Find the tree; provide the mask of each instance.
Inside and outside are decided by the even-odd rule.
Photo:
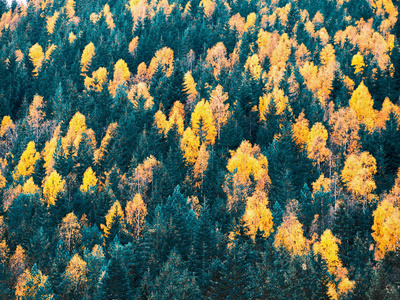
[[[90,65],[93,57],[94,57],[96,53],[94,44],[91,41],[90,43],[86,45],[82,53],[81,59],[80,61],[81,67],[81,71],[83,76],[86,76],[86,74],[89,70]]]
[[[18,164],[15,169],[13,175],[14,180],[16,181],[23,180],[33,174],[36,161],[40,159],[40,153],[37,152],[35,148],[35,143],[32,141],[28,143],[28,144],[25,151],[22,154]]]
[[[349,102],[350,108],[354,110],[358,118],[360,123],[365,124],[370,131],[372,130],[375,124],[376,116],[376,112],[373,107],[374,101],[371,96],[367,87],[365,86],[363,80],[357,88],[353,93],[351,98]]]
[[[331,152],[326,146],[327,141],[328,137],[328,132],[322,124],[318,122],[318,123],[314,124],[310,131],[309,135],[308,144],[308,157],[317,161],[318,167],[319,169],[321,162],[326,161],[331,154]]]
[[[116,235],[121,231],[124,229],[124,223],[125,219],[124,216],[124,212],[119,201],[115,201],[105,217],[106,223],[106,225],[102,224],[100,226],[104,233],[104,235],[109,241],[114,239],[115,235]]]
[[[65,287],[64,293],[70,297],[77,298],[82,298],[87,282],[87,272],[88,274],[87,263],[78,255],[80,254],[75,254],[68,263],[68,264],[63,275],[63,283]]]
[[[29,50],[29,56],[34,67],[35,67],[33,71],[32,71],[34,76],[38,76],[39,69],[41,68],[44,57],[44,55],[42,47],[37,43],[36,44],[32,46]]]
[[[201,100],[201,101],[197,103],[193,112],[191,116],[192,129],[194,134],[200,138],[200,143],[205,143],[208,145],[213,145],[215,142],[215,138],[217,134],[216,130],[212,116],[212,111],[210,105],[208,101]]]
[[[212,111],[213,115],[213,117],[216,121],[217,125],[218,139],[220,139],[220,137],[221,127],[226,124],[228,116],[229,104],[225,104],[225,103],[229,98],[228,94],[227,92],[223,93],[223,88],[221,85],[217,85],[217,87],[211,92],[210,99],[210,107]]]
[[[98,180],[95,173],[90,166],[85,172],[83,176],[83,181],[81,186],[80,187],[81,192],[84,193],[93,193],[96,186],[97,186]]]
[[[81,227],[79,223],[77,218],[73,212],[71,212],[64,217],[60,225],[59,232],[60,237],[67,246],[70,254],[75,247],[76,249],[77,243],[78,245],[80,241],[82,236],[81,233]]]
[[[144,220],[148,212],[147,211],[147,206],[144,202],[141,195],[140,194],[136,194],[132,200],[127,202],[125,210],[126,220],[127,224],[130,226],[135,237],[138,239],[140,235],[142,228],[144,224]]]
[[[48,208],[51,205],[55,205],[57,198],[65,189],[65,180],[55,171],[53,171],[45,180],[43,188],[43,195],[44,201],[47,205]]]
[[[365,203],[368,199],[368,194],[374,191],[376,187],[375,182],[373,178],[377,171],[376,161],[374,157],[366,151],[361,153],[357,153],[351,154],[347,157],[341,176],[343,181],[347,187],[349,191],[353,193],[357,197],[362,197]]]
[[[44,275],[38,268],[35,263],[30,271],[28,270],[25,271],[26,275],[25,283],[23,287],[22,286],[23,291],[23,295],[21,297],[22,300],[34,300],[38,299],[43,300],[53,300],[55,296],[52,291],[50,281],[48,280],[48,276]]]
[[[200,139],[198,135],[197,136],[189,126],[184,132],[181,141],[181,148],[183,152],[183,156],[186,160],[188,162],[193,164],[197,161],[200,145]]]

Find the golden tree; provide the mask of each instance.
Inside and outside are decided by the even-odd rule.
[[[313,194],[314,194],[319,191],[323,191],[326,192],[330,191],[330,187],[331,181],[330,179],[325,177],[324,174],[321,174],[319,178],[313,183],[312,182]]]
[[[85,172],[83,177],[83,181],[81,186],[80,187],[81,192],[85,193],[89,192],[93,192],[93,189],[96,187],[98,180],[95,173],[90,166]]]
[[[34,76],[38,76],[38,73],[43,61],[44,57],[44,53],[42,48],[37,42],[36,44],[32,46],[29,50],[29,56],[31,60],[31,61],[35,68],[34,69],[32,72]]]
[[[102,140],[99,148],[94,151],[94,160],[97,165],[101,163],[101,162],[108,153],[108,149],[111,139],[115,136],[118,125],[117,123],[111,123],[108,127],[106,131],[106,133]]]
[[[308,248],[301,223],[298,220],[296,216],[292,211],[288,215],[284,216],[282,224],[278,227],[277,232],[275,236],[274,245],[276,248],[280,247],[284,247],[287,251],[293,255],[302,255]]]
[[[106,83],[108,73],[106,69],[107,68],[101,67],[100,68],[92,73],[92,77],[87,77],[86,75],[84,82],[85,87],[89,90],[93,90],[99,92],[101,92],[103,88],[104,83]]]
[[[208,166],[209,154],[207,150],[207,146],[204,144],[202,144],[199,151],[198,156],[193,169],[195,179],[201,179],[201,187],[203,183],[204,174],[207,169]]]
[[[109,90],[112,95],[115,96],[118,86],[123,85],[128,80],[130,76],[130,72],[128,67],[126,63],[122,58],[115,63],[114,68],[114,74],[113,79],[109,84]]]
[[[376,243],[375,255],[375,259],[382,259],[388,251],[395,251],[398,247],[399,242],[400,238],[400,211],[398,206],[393,203],[395,199],[387,197],[381,202],[379,204],[377,208],[373,213],[374,219],[374,223],[372,227],[373,232],[372,235]]]
[[[137,36],[132,39],[132,40],[129,44],[129,49],[128,49],[130,54],[134,56],[136,52],[137,47],[139,42],[139,37]]]
[[[63,275],[66,285],[66,289],[71,292],[73,291],[76,294],[82,293],[86,285],[87,281],[87,275],[88,271],[87,264],[79,255],[80,254],[76,253],[69,262]]]
[[[180,146],[184,154],[184,157],[188,163],[195,163],[197,159],[199,151],[200,143],[200,138],[194,133],[190,127],[188,127],[184,132],[183,136],[181,140],[181,144]]]
[[[271,102],[273,100],[276,106],[276,114],[282,114],[285,109],[287,108],[288,104],[288,98],[280,88],[274,87],[274,88],[271,93],[265,94],[259,99],[259,105],[260,121],[264,121],[266,120],[265,116],[269,111],[269,106]]]
[[[55,25],[59,16],[59,12],[57,11],[52,15],[54,16],[48,17],[46,19],[47,24],[46,27],[47,31],[49,34],[53,34],[54,32]]]
[[[305,117],[304,111],[303,113],[302,111],[294,124],[293,122],[292,128],[293,136],[295,139],[297,145],[300,146],[304,151],[305,149],[306,151],[309,138],[310,131],[309,126],[309,122]]]
[[[258,230],[263,233],[263,237],[267,238],[273,230],[273,219],[272,214],[268,206],[269,202],[266,193],[262,191],[256,191],[253,195],[247,198],[245,212],[242,218],[244,224],[248,227],[249,231],[249,235],[254,239],[256,235]]]
[[[106,220],[106,225],[102,224],[100,226],[104,233],[104,236],[107,237],[110,235],[112,227],[113,227],[116,222],[122,223],[125,221],[124,212],[119,201],[115,201],[112,206],[109,210],[105,218]]]
[[[34,131],[35,133],[35,139],[37,143],[39,136],[39,130],[40,130],[45,117],[46,116],[44,111],[43,110],[45,107],[45,102],[43,101],[43,97],[39,96],[40,95],[35,95],[33,100],[29,107],[28,123]]]
[[[187,94],[187,105],[189,106],[189,110],[192,110],[196,98],[198,94],[196,87],[197,85],[192,76],[192,74],[189,70],[184,76],[184,87],[183,91]]]
[[[359,51],[357,54],[353,56],[351,65],[355,68],[354,74],[360,73],[363,73],[365,65],[363,57],[360,53]]]
[[[14,253],[10,259],[10,267],[11,271],[15,278],[16,278],[23,273],[27,267],[27,260],[26,256],[25,251],[20,245],[17,245],[17,246]]]
[[[226,48],[222,42],[218,42],[216,45],[211,48],[207,50],[207,55],[206,59],[208,63],[210,63],[214,70],[214,75],[215,79],[219,79],[218,78],[222,69],[227,67],[229,63],[226,56],[227,54]]]
[[[32,175],[34,172],[36,161],[40,159],[40,153],[37,152],[35,148],[35,144],[33,141],[29,142],[26,149],[22,154],[18,164],[15,169],[13,173],[13,179],[16,181],[26,178]]]
[[[95,56],[95,47],[93,43],[91,42],[87,45],[86,45],[82,53],[81,59],[80,64],[81,62],[81,71],[83,76],[86,76],[86,73],[87,71],[88,73],[92,58]]]
[[[320,163],[325,161],[331,155],[331,151],[326,147],[328,137],[328,133],[326,129],[323,124],[318,122],[314,124],[310,131],[309,135],[308,144],[308,156],[309,158],[317,161],[318,167],[320,167]]]
[[[216,5],[216,3],[212,0],[201,0],[199,6],[204,8],[204,14],[209,18],[211,18],[214,12]]]
[[[80,241],[81,237],[82,237],[81,232],[81,227],[76,216],[73,212],[72,212],[68,214],[63,218],[59,228],[59,234],[65,245],[67,246],[70,253]]]
[[[148,78],[151,78],[158,68],[161,68],[162,72],[165,73],[166,77],[170,77],[172,74],[174,67],[174,54],[172,49],[167,47],[158,50],[155,54],[150,63],[148,70]]]
[[[22,193],[27,194],[32,194],[30,195],[38,194],[42,191],[41,190],[38,185],[35,184],[32,177],[30,177],[24,184],[22,188]]]
[[[350,107],[354,110],[361,124],[365,124],[370,131],[372,130],[375,124],[376,116],[376,112],[373,107],[374,101],[371,96],[367,87],[366,87],[362,81],[357,88],[353,93],[351,98],[349,102]]]
[[[65,180],[55,171],[53,171],[45,180],[43,190],[43,199],[47,206],[54,205],[58,195],[64,192],[65,186]]]
[[[212,115],[212,111],[210,105],[208,101],[201,100],[201,101],[197,103],[193,112],[191,116],[191,120],[193,133],[199,137],[201,143],[205,143],[208,145],[212,145],[215,143],[215,139],[217,132],[213,120]]]
[[[139,238],[141,230],[143,226],[145,217],[146,217],[147,213],[147,206],[144,202],[140,194],[136,194],[132,200],[127,202],[125,210],[126,220],[127,223],[131,228],[135,237]]]
[[[374,191],[376,187],[375,182],[373,178],[377,171],[376,161],[374,157],[366,151],[361,153],[356,153],[350,154],[347,158],[341,175],[342,179],[346,186],[349,191],[353,193],[357,197],[363,197],[365,202],[368,198],[368,194]]]
[[[225,104],[225,103],[229,98],[228,93],[223,91],[223,87],[221,85],[217,85],[217,87],[211,92],[210,99],[210,107],[213,114],[213,117],[215,121],[216,119],[217,127],[218,139],[220,139],[220,134],[221,126],[222,126],[227,122],[228,116],[229,104]]]
[[[252,56],[248,57],[248,59],[247,59],[244,67],[246,71],[250,73],[254,80],[260,80],[261,76],[262,69],[261,67],[259,58],[257,54],[253,54]]]

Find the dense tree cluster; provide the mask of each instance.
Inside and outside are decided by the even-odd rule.
[[[0,224],[0,299],[379,299],[400,299],[400,22],[398,16],[398,0],[328,0],[190,0],[29,0],[26,5],[8,4],[0,0]]]

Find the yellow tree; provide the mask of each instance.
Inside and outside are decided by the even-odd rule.
[[[216,3],[212,0],[201,0],[199,6],[204,8],[204,14],[209,18],[211,18],[214,12],[216,5]]]
[[[354,74],[361,73],[363,73],[365,65],[363,57],[360,53],[359,51],[357,54],[353,56],[351,65],[353,66],[355,70],[354,69]]]
[[[302,148],[302,149],[306,151],[309,138],[309,132],[310,134],[309,126],[309,122],[305,117],[305,116],[304,112],[301,112],[295,123],[293,123],[292,127],[293,137],[295,138],[296,144]]]
[[[15,278],[19,276],[24,272],[27,267],[27,261],[25,251],[20,245],[17,245],[17,246],[13,255],[10,259],[10,267],[11,271]]]
[[[45,180],[43,190],[43,199],[47,206],[54,205],[56,200],[57,200],[57,196],[63,192],[65,187],[65,180],[55,171],[53,171]]]
[[[276,248],[283,247],[290,253],[293,255],[302,255],[308,248],[304,235],[302,225],[298,220],[296,216],[292,211],[288,215],[284,216],[282,224],[278,227],[277,232],[275,236],[274,245]]]
[[[210,99],[210,107],[213,114],[214,119],[216,120],[217,126],[218,139],[220,139],[220,132],[221,126],[222,126],[227,122],[229,105],[224,103],[229,99],[228,93],[223,91],[223,87],[221,85],[217,85],[217,87],[211,92]]]
[[[184,132],[183,137],[182,137],[180,146],[184,154],[184,157],[188,163],[195,163],[197,159],[199,151],[200,143],[200,138],[194,133],[190,127],[188,127]]]
[[[107,77],[108,73],[106,69],[107,68],[101,67],[100,68],[92,73],[92,77],[85,77],[84,83],[85,87],[89,90],[93,90],[98,92],[102,91],[104,83],[105,84],[107,80]]]
[[[43,110],[45,107],[45,102],[43,101],[43,97],[39,96],[40,95],[35,95],[33,100],[29,107],[28,123],[34,131],[35,133],[35,139],[37,143],[39,136],[39,131],[43,122],[45,117],[45,113]]]
[[[172,74],[174,67],[174,54],[172,49],[167,47],[158,50],[155,54],[150,63],[148,70],[148,78],[150,79],[157,70],[159,68],[161,68],[162,72],[165,73],[166,77],[170,77]]]
[[[184,76],[184,87],[183,91],[187,94],[187,104],[189,108],[189,111],[191,111],[194,105],[195,100],[198,94],[196,87],[197,85],[192,76],[192,74],[189,70]]]
[[[95,173],[90,166],[85,172],[83,177],[83,181],[81,186],[80,187],[81,192],[85,193],[89,192],[93,192],[93,189],[96,187],[98,180]]]
[[[81,71],[83,76],[86,76],[86,73],[87,71],[88,73],[92,58],[95,56],[95,47],[93,43],[91,42],[87,45],[86,45],[82,53],[81,59],[80,64],[81,62]]]
[[[46,28],[49,35],[53,34],[54,32],[55,25],[59,16],[59,12],[57,11],[56,11],[53,16],[49,17],[46,18],[46,24],[47,22]]]
[[[125,220],[124,216],[124,212],[119,201],[115,201],[105,217],[106,221],[106,225],[102,224],[100,226],[104,233],[104,237],[109,237],[112,232],[112,228],[121,226],[121,224],[123,224]],[[116,229],[120,229],[122,228],[118,228]]]
[[[373,213],[374,219],[374,223],[372,227],[373,232],[372,235],[376,243],[375,256],[376,260],[383,258],[387,252],[391,251],[395,251],[398,247],[399,242],[400,238],[400,211],[398,206],[393,203],[395,199],[387,197],[381,202],[379,204],[377,208]]]
[[[29,50],[29,56],[31,60],[31,61],[35,68],[34,69],[32,72],[34,76],[38,76],[38,73],[43,61],[44,57],[44,53],[42,48],[37,42],[36,44],[32,46]]]
[[[219,41],[216,45],[211,48],[207,50],[207,55],[206,59],[208,63],[210,63],[214,70],[214,75],[215,79],[219,79],[218,78],[222,69],[227,67],[229,63],[227,57],[226,58],[227,53],[226,49],[223,43]]]
[[[326,192],[330,191],[330,187],[331,181],[330,179],[325,177],[324,174],[321,174],[319,178],[313,183],[312,184],[313,190],[313,194],[314,194],[319,191],[323,191]]]
[[[95,164],[100,165],[104,158],[108,153],[108,150],[111,139],[115,136],[118,125],[117,123],[111,123],[108,127],[106,131],[106,133],[102,140],[99,148],[94,151],[94,156]]]
[[[325,161],[331,155],[331,151],[326,147],[328,137],[328,133],[326,129],[322,123],[317,122],[313,126],[310,131],[309,135],[308,144],[308,157],[311,159],[316,160],[319,168],[320,168],[320,163]]]
[[[262,232],[264,237],[267,238],[273,230],[273,219],[272,214],[268,206],[269,202],[266,193],[262,191],[256,191],[253,195],[247,198],[245,212],[242,218],[242,220],[249,230],[249,235],[254,239],[256,235],[258,230]]]
[[[210,105],[208,101],[200,100],[202,101],[198,102],[191,116],[192,129],[194,134],[200,137],[200,142],[208,145],[212,145],[215,143],[215,139],[217,132],[213,120],[212,115],[212,111]]]
[[[126,63],[122,58],[115,63],[114,68],[114,74],[113,79],[109,84],[109,90],[112,95],[115,96],[118,86],[123,85],[128,80],[130,76],[130,72],[128,67]]]
[[[366,87],[362,81],[357,88],[353,93],[351,98],[349,102],[350,107],[354,110],[361,124],[365,124],[370,131],[372,130],[375,124],[376,116],[376,112],[373,107],[374,101],[371,96],[367,87]]]
[[[341,175],[342,179],[346,186],[349,191],[353,193],[357,197],[362,197],[365,202],[368,198],[368,194],[374,191],[376,187],[375,182],[373,178],[377,171],[376,161],[374,157],[366,151],[361,153],[356,153],[350,154],[347,158]]]
[[[32,194],[30,195],[39,194],[41,191],[38,185],[35,184],[32,177],[30,177],[24,184],[22,188],[22,193],[27,194]]]
[[[63,275],[66,286],[66,290],[75,294],[76,295],[83,293],[85,287],[87,282],[87,274],[88,272],[87,263],[76,253],[71,259],[68,264]]]
[[[260,80],[261,76],[262,69],[261,67],[259,58],[257,54],[253,54],[252,56],[248,57],[248,59],[247,59],[244,67],[246,71],[250,73],[254,80]]]
[[[24,179],[32,175],[34,172],[36,161],[40,159],[40,153],[36,151],[35,147],[35,143],[32,141],[30,142],[29,142],[26,149],[22,154],[20,160],[13,173],[13,179],[16,181],[20,180],[21,178]]]
[[[287,108],[288,104],[288,98],[280,88],[274,87],[274,88],[271,93],[265,94],[259,99],[259,105],[260,119],[261,121],[266,120],[265,116],[269,111],[269,106],[272,100],[273,100],[276,106],[277,111],[276,114],[282,114],[285,109]]]
[[[132,39],[133,40],[129,43],[129,47],[128,49],[130,54],[134,56],[136,52],[137,47],[139,42],[139,37],[137,36]]]
[[[80,231],[81,227],[76,216],[73,212],[72,212],[68,214],[63,218],[59,228],[59,234],[65,245],[67,245],[68,249],[70,253],[80,241],[80,240],[82,236]]]
[[[195,180],[201,179],[201,187],[203,187],[203,184],[204,174],[207,169],[208,166],[209,154],[207,150],[207,146],[204,144],[202,144],[193,170]]]
[[[139,238],[141,230],[143,226],[145,217],[146,217],[147,213],[147,206],[144,202],[140,194],[136,194],[133,199],[133,200],[127,202],[125,210],[126,220],[127,224],[129,225],[132,230],[135,237]]]
[[[326,229],[322,235],[320,241],[315,243],[313,247],[314,252],[320,254],[327,264],[329,273],[336,277],[336,282],[331,280],[328,284],[328,293],[331,299],[338,299],[348,293],[353,289],[355,283],[349,280],[347,276],[347,269],[342,266],[342,263],[338,255],[339,248],[338,245],[340,242],[332,233],[330,229]]]

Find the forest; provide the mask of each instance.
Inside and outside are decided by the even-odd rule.
[[[397,0],[32,0],[23,3],[0,1],[0,299],[144,299],[400,299],[400,25]]]

